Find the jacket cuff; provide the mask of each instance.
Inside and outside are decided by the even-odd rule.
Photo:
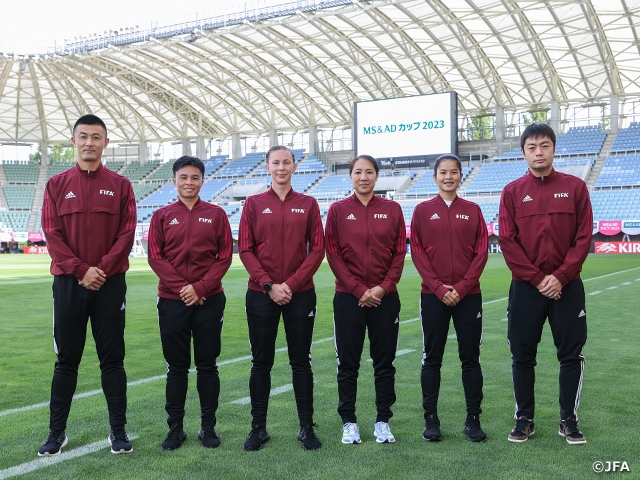
[[[540,269],[537,274],[530,280],[530,282],[533,286],[537,288],[538,286],[542,281],[546,275]]]
[[[90,267],[89,265],[85,263],[81,263],[77,268],[75,271],[74,275],[78,280],[82,280]]]
[[[461,300],[466,296],[469,292],[465,285],[461,282],[460,282],[453,285],[452,285],[454,288],[458,293]]]
[[[198,297],[200,299],[203,297],[206,292],[201,282],[197,282],[192,284],[192,286]]]
[[[436,288],[435,292],[434,292],[437,297],[441,300],[448,291],[449,293],[449,289],[445,287],[443,286],[445,285],[440,285],[440,286]]]
[[[256,279],[256,282],[261,289],[262,287],[265,283],[272,282],[271,278],[267,275],[266,274]]]
[[[292,293],[294,293],[298,291],[302,286],[295,277],[292,276],[284,282],[290,288]]]
[[[351,293],[359,299],[361,298],[363,294],[367,291],[367,287],[366,287],[360,283],[358,283]]]
[[[379,286],[385,290],[386,294],[390,293],[396,289],[395,286],[395,284],[390,281],[386,280],[379,285]]]
[[[561,283],[562,287],[566,286],[569,281],[565,274],[559,271],[556,271],[551,274]]]

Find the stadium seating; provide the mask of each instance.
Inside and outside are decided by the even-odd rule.
[[[211,180],[206,180],[200,192],[200,196],[202,200],[211,202],[210,201],[221,193],[233,183],[227,179],[215,179]]]
[[[35,186],[11,185],[6,185],[2,187],[9,209],[31,210],[35,193]]]
[[[138,202],[140,201],[155,191],[163,185],[160,183],[145,183],[143,184],[132,184],[134,192],[135,197]]]
[[[296,173],[321,172],[326,172],[327,170],[326,166],[314,155],[312,155],[297,164]]]
[[[205,167],[205,177],[208,177],[218,170],[224,165],[225,165],[229,157],[221,155],[212,156],[208,159],[204,161]]]
[[[8,183],[13,184],[17,183],[24,184],[34,184],[37,182],[39,173],[39,165],[31,164],[3,164],[4,172]]]
[[[633,155],[629,155],[611,156],[607,157],[595,184],[595,187],[630,186],[640,186],[640,153]]]
[[[173,177],[172,167],[174,162],[167,162],[159,165],[157,169],[154,170],[143,180],[148,181],[158,181],[165,182],[169,180]],[[153,164],[156,166],[158,164]]]
[[[629,127],[630,128],[620,130],[618,133],[610,151],[611,154],[619,153],[634,152],[640,151],[640,122],[632,122]]]
[[[351,194],[352,188],[352,183],[350,177],[347,175],[342,175],[330,174],[314,188],[308,193],[319,200],[335,200],[344,198]]]
[[[148,162],[141,166],[139,163],[132,163],[126,166],[123,171],[119,173],[125,176],[133,182],[142,180],[152,171],[159,166],[159,162]]]
[[[594,220],[633,220],[640,219],[640,189],[626,189],[624,190],[595,190],[591,192],[591,198],[594,216]]]
[[[300,173],[297,169],[296,172],[292,177],[292,189],[298,192],[304,193],[315,184],[318,180],[322,178],[322,173],[308,174]]]
[[[264,152],[259,153],[250,153],[239,159],[230,162],[214,174],[212,178],[220,178],[241,177],[246,175],[264,161]],[[265,174],[267,173],[265,168]]]
[[[54,176],[67,170],[75,166],[75,163],[57,163],[48,166],[46,176],[47,180]]]
[[[159,189],[138,203],[138,207],[158,207],[166,205],[176,200],[178,196],[175,187],[173,183],[169,182]]]
[[[14,231],[26,231],[29,218],[30,214],[29,212],[15,212],[11,211],[7,212],[3,211],[0,211],[0,228],[8,228]]]

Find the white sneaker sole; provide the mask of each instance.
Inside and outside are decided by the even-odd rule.
[[[130,453],[133,451],[133,447],[129,450],[127,450],[121,449],[117,451],[113,449],[112,444],[112,442],[109,435],[108,439],[110,446],[111,444],[111,448],[110,450],[112,454],[125,454]]]
[[[353,439],[350,441],[343,438],[342,440],[342,444],[347,444],[345,445],[354,444],[361,444],[361,439]]]

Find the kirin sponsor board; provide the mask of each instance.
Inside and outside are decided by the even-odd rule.
[[[596,254],[640,254],[640,242],[595,242],[594,250]]]

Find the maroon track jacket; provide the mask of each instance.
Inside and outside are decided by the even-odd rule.
[[[127,271],[129,266],[128,259],[134,240],[136,224],[136,202],[130,180],[106,168],[101,164],[96,171],[82,171],[77,163],[74,167],[49,179],[45,188],[42,212],[42,227],[52,261],[50,270],[52,275],[65,275],[74,276],[81,280],[90,267],[97,267],[104,271],[107,277]]]
[[[479,280],[488,259],[488,235],[485,221],[478,205],[456,196],[449,208],[440,195],[423,202],[416,206],[411,223],[411,257],[422,279],[422,293],[434,294],[441,299],[449,291],[443,284],[452,285],[462,300],[467,294],[480,294],[480,284]]]
[[[158,210],[153,215],[150,226],[148,250],[148,263],[159,277],[158,296],[174,300],[181,300],[179,293],[182,288],[191,284],[199,298],[208,298],[223,291],[221,280],[232,263],[233,242],[227,216],[223,209],[216,205],[198,199],[191,210],[180,200]]]
[[[336,292],[350,293],[359,298],[370,288],[381,286],[387,294],[395,291],[402,274],[406,252],[406,230],[401,207],[395,202],[374,196],[365,207],[355,194],[346,199],[333,203],[329,209],[326,226],[327,252],[327,259],[336,278]]]
[[[499,242],[506,262],[512,273],[512,279],[520,281],[526,281],[537,287],[546,275],[553,274],[563,286],[572,280],[579,278],[581,269],[590,249],[593,225],[592,208],[586,184],[580,178],[553,170],[547,177],[536,177],[530,172],[506,186],[501,196],[499,216]]]
[[[270,189],[263,193],[248,197],[245,202],[239,227],[239,248],[240,258],[250,275],[248,286],[251,290],[262,291],[262,287],[266,282],[286,283],[293,293],[313,288],[313,276],[322,262],[325,254],[323,228],[317,201],[312,197],[289,190],[283,202],[273,190]]]

